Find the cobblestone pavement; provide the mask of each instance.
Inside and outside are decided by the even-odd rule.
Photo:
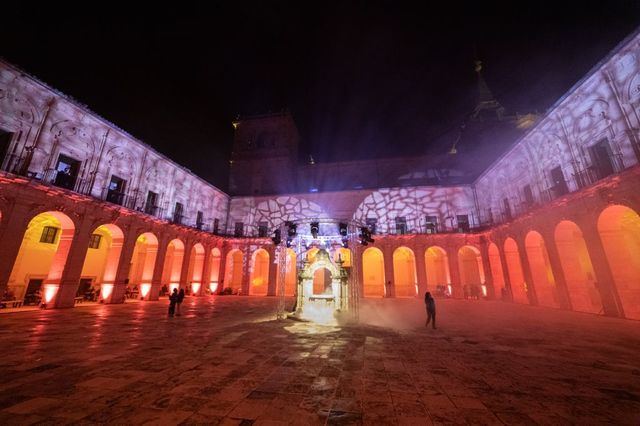
[[[0,316],[0,423],[5,424],[57,423],[278,425],[283,424],[544,424],[593,423],[640,424],[640,322],[495,302],[438,300],[438,330],[426,329],[420,300],[381,300],[364,303],[361,316],[373,325],[325,326],[288,320],[274,321],[275,298],[229,297],[186,299],[182,317],[166,318],[166,301],[9,314]]]

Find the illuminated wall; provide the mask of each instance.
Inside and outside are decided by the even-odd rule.
[[[539,306],[559,307],[556,285],[547,250],[542,237],[538,232],[532,231],[525,236],[525,244],[529,265],[536,294]]]
[[[496,297],[501,297],[502,293],[502,289],[506,287],[499,249],[495,243],[490,243],[488,251],[489,260],[494,287],[496,293]]]
[[[133,286],[142,284],[143,283],[150,284],[152,280],[158,248],[158,241],[155,235],[151,233],[144,233],[137,238],[133,254],[131,260],[131,264],[129,272],[129,278],[130,282]]]
[[[185,254],[184,251],[184,243],[178,239],[174,239],[169,244],[166,251],[164,266],[162,277],[162,285],[175,286],[180,283],[180,279],[181,275],[183,258]]]
[[[484,284],[484,274],[480,252],[477,248],[470,246],[464,246],[458,250],[458,263],[460,274],[460,280],[462,285],[472,286],[474,285],[479,286]]]
[[[58,157],[62,154],[80,162],[74,190],[103,199],[107,197],[107,188],[113,174],[126,181],[122,203],[130,208],[143,211],[148,191],[158,193],[157,206],[153,214],[162,218],[172,217],[176,201],[185,205],[183,224],[195,225],[197,211],[203,211],[206,226],[210,229],[214,219],[220,219],[220,230],[224,229],[224,222],[228,205],[228,196],[213,186],[149,147],[121,129],[59,92],[55,91],[7,63],[0,61],[0,129],[14,133],[9,152],[2,164],[2,169],[14,172],[25,169],[48,183],[55,180]],[[35,146],[31,159],[25,147]]]
[[[227,254],[225,266],[225,270],[224,287],[227,288],[227,287],[231,288],[235,291],[241,290],[243,278],[243,254],[239,249],[234,249]]]
[[[432,246],[425,251],[425,261],[427,285],[429,290],[435,290],[438,285],[446,285],[451,283],[448,258],[445,250],[440,247]]]
[[[504,250],[512,292],[513,300],[518,303],[529,304],[529,300],[527,294],[528,287],[525,281],[524,274],[522,268],[519,250],[516,241],[509,237],[504,244]]]

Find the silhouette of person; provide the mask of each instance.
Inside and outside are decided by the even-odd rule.
[[[185,292],[184,289],[181,288],[177,296],[177,306],[176,315],[179,316],[181,315],[181,305],[183,301],[185,296]]]
[[[429,323],[432,322],[432,328],[436,330],[436,312],[435,299],[432,297],[430,292],[426,292],[424,301],[425,301],[426,310],[427,314],[427,320],[424,327],[428,327]]]
[[[173,292],[172,293],[169,297],[170,305],[169,303],[168,315],[172,317],[174,316],[175,310],[176,305],[178,300],[178,293],[177,289],[174,288]]]

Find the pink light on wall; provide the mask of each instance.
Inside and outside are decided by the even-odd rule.
[[[192,283],[192,294],[194,295],[198,295],[200,290],[201,284],[200,282],[196,282]]]
[[[147,297],[149,293],[151,288],[151,284],[149,283],[142,283],[140,286],[140,293],[142,298],[146,298]]]
[[[101,290],[102,300],[104,301],[108,301],[112,293],[114,288],[114,284],[110,283],[106,283],[101,285]]]
[[[211,292],[211,293],[215,293],[218,287],[218,282],[212,282],[209,284],[209,288]]]
[[[44,302],[47,304],[51,303],[55,297],[59,288],[60,287],[56,284],[45,284],[44,287]]]

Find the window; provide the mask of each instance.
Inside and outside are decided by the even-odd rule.
[[[219,232],[219,220],[220,219],[216,218],[213,223],[213,233],[216,234]]]
[[[395,221],[396,227],[396,234],[401,235],[403,235],[407,233],[406,217],[396,217]]]
[[[592,162],[592,168],[595,173],[595,175],[599,180],[614,173],[614,168],[612,160],[612,154],[610,146],[607,139],[605,138],[590,147],[590,154]]]
[[[9,150],[10,145],[14,134],[0,129],[0,164],[1,166]],[[7,164],[5,170],[9,169],[8,168],[9,164]]]
[[[112,175],[108,188],[106,200],[112,203],[122,205],[124,197],[124,192],[126,181],[118,176]]]
[[[145,204],[144,211],[146,214],[153,215],[156,213],[157,207],[157,202],[158,194],[154,192],[150,191],[148,191],[148,192]]]
[[[41,235],[40,241],[41,243],[54,244],[56,239],[57,234],[59,230],[60,229],[52,226],[45,226]]]
[[[437,216],[429,215],[425,217],[426,223],[426,233],[429,234],[434,234],[438,232],[438,220]]]
[[[245,225],[241,222],[236,222],[235,224],[234,235],[235,237],[239,237],[243,236],[243,225]]]
[[[173,222],[179,224],[181,223],[183,215],[183,206],[180,202],[176,202],[175,205],[174,213],[173,218]]]
[[[510,220],[512,218],[509,200],[508,198],[505,198],[503,199],[504,215],[506,219],[506,220]]]
[[[99,249],[100,244],[101,240],[101,235],[97,234],[92,234],[90,238],[89,247],[91,249]]]
[[[457,222],[458,232],[466,233],[470,231],[470,228],[469,219],[468,215],[457,215],[456,218]]]
[[[267,222],[259,222],[258,229],[258,235],[260,238],[264,238],[267,237],[268,231],[268,226]]]
[[[68,189],[74,189],[75,184],[81,162],[70,157],[60,154],[56,166],[56,176],[53,182],[56,186],[62,187]]]
[[[377,232],[377,219],[375,218],[367,218],[366,220],[366,224],[369,229],[371,233],[371,234],[375,235]]]
[[[534,204],[534,200],[532,190],[530,185],[529,184],[525,186],[524,186],[523,190],[525,201],[526,206],[530,206]]]
[[[203,223],[204,223],[203,216],[203,212],[201,211],[197,211],[196,226],[197,229],[202,229]]]
[[[557,197],[561,196],[567,193],[568,191],[567,185],[562,171],[562,168],[559,166],[550,171],[550,173],[552,184],[552,191],[554,196]]]

